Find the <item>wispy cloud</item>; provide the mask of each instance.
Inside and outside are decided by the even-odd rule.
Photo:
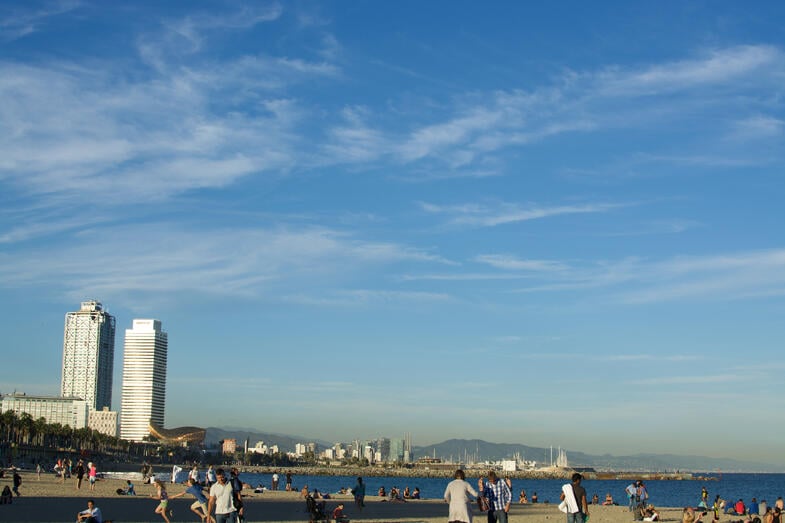
[[[574,263],[547,279],[541,277],[539,284],[512,290],[518,293],[574,292],[602,292],[606,301],[628,304],[644,304],[688,299],[697,300],[707,299],[727,301],[741,299],[752,299],[785,294],[785,250],[781,249],[764,250],[717,255],[675,257],[659,261],[631,258],[620,261],[578,265]]]
[[[474,261],[490,265],[499,269],[521,271],[554,271],[563,270],[567,268],[565,264],[557,261],[543,260],[521,259],[511,255],[493,254],[477,255]]]
[[[407,274],[396,277],[401,281],[421,281],[425,280],[442,281],[460,281],[509,280],[531,278],[530,274],[508,273],[470,273],[462,272],[460,273]]]
[[[91,230],[60,245],[48,244],[45,255],[34,249],[16,254],[6,253],[0,257],[0,287],[47,285],[69,295],[125,296],[131,307],[134,296],[190,293],[272,299],[284,294],[295,295],[298,290],[340,286],[351,281],[351,275],[379,265],[401,263],[446,263],[441,257],[425,251],[399,244],[363,241],[339,232],[322,228],[290,229],[190,229],[157,223],[147,223],[134,226],[103,227],[99,238]],[[379,302],[385,299],[446,299],[445,295],[422,293],[396,293],[392,291],[357,290],[344,292],[340,298],[355,301]],[[102,259],[101,265],[82,263],[84,259]]]
[[[778,79],[785,69],[785,54],[774,46],[737,46],[709,50],[690,58],[660,64],[631,67],[614,66],[592,71],[566,73],[554,84],[541,86],[530,91],[514,89],[496,91],[477,96],[455,96],[442,114],[403,133],[382,132],[382,127],[364,128],[365,134],[373,133],[384,139],[390,160],[408,165],[431,161],[458,170],[483,164],[490,156],[506,149],[530,145],[562,134],[616,129],[672,126],[687,114],[715,115],[717,108],[722,107],[725,115],[730,107],[737,114],[747,114],[751,107],[736,95],[754,89],[769,93],[780,83]],[[739,159],[734,151],[707,151],[700,155],[691,151],[683,154],[663,154],[686,161],[718,164],[751,161],[746,158]],[[749,126],[761,132],[774,132],[778,125],[772,121],[750,121]],[[706,96],[705,87],[719,87],[710,97]],[[357,161],[358,154],[348,154],[349,161]],[[766,102],[762,101],[752,107],[767,107]],[[372,155],[362,160],[379,157]]]
[[[513,203],[501,202],[494,206],[474,203],[469,204],[444,206],[421,201],[420,206],[422,210],[432,214],[447,215],[449,225],[463,225],[475,227],[491,227],[500,225],[563,215],[595,213],[602,213],[625,206],[625,204],[603,203],[593,203],[551,206],[544,206],[537,204],[524,205]]]
[[[83,4],[77,0],[61,0],[47,3],[39,9],[28,8],[23,2],[14,7],[9,3],[4,7],[0,7],[0,39],[9,40],[14,40],[36,32],[49,19],[77,9]]]
[[[285,296],[282,300],[288,303],[313,306],[333,307],[337,306],[344,307],[350,307],[372,305],[385,305],[421,303],[433,303],[453,301],[453,299],[449,294],[443,293],[400,291],[359,289],[333,292],[327,295],[317,296],[300,294]]]
[[[26,193],[36,193],[43,199],[66,193],[74,198],[122,203],[165,199],[192,189],[225,186],[240,178],[259,173],[280,173],[295,164],[298,137],[292,130],[301,117],[298,108],[291,101],[269,98],[258,104],[252,114],[233,111],[215,112],[210,101],[210,89],[200,79],[170,76],[129,85],[115,82],[110,75],[66,64],[55,68],[45,68],[0,62],[0,95],[10,102],[0,107],[0,178]],[[286,63],[277,67],[290,68],[292,64]]]
[[[754,115],[735,122],[734,127],[728,135],[728,140],[747,142],[753,140],[762,140],[782,137],[785,130],[785,121],[781,119],[765,115]]]
[[[696,385],[716,384],[746,382],[758,378],[759,374],[752,375],[737,373],[730,374],[726,373],[724,374],[692,375],[684,376],[662,376],[632,380],[627,380],[627,384],[634,385],[660,386],[675,385]]]
[[[764,72],[773,65],[782,66],[785,57],[777,47],[763,45],[759,46],[749,45],[710,50],[697,57],[663,64],[643,67],[638,70],[622,70],[618,68],[611,68],[590,75],[597,84],[597,92],[606,96],[617,95],[636,97],[649,96],[710,85],[723,84],[741,79],[745,80],[757,72]]]
[[[168,21],[164,24],[170,31],[170,36],[178,36],[185,40],[189,43],[191,53],[200,50],[203,44],[204,33],[212,30],[245,29],[251,28],[258,24],[277,20],[283,13],[282,7],[277,3],[273,3],[266,6],[256,5],[244,6],[238,9],[221,13],[200,13],[192,14],[181,19]]]

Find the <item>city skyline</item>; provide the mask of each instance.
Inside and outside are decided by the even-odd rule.
[[[166,377],[166,426],[247,427],[270,433],[312,435],[335,441],[408,431],[419,445],[460,438],[563,448],[594,454],[674,453],[785,464],[781,402],[785,313],[785,4],[778,2],[535,4],[513,2],[277,3],[216,2],[104,4],[78,0],[31,1],[0,4],[0,341],[7,359],[0,371],[0,391],[56,396],[63,348],[63,314],[82,301],[98,299],[125,330],[135,318],[159,318],[171,338]],[[112,409],[121,409],[122,368],[114,365]]]

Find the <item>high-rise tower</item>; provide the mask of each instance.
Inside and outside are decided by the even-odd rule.
[[[149,426],[151,422],[160,427],[164,426],[165,396],[168,344],[168,333],[161,331],[161,321],[152,319],[133,319],[133,328],[125,331],[122,395],[121,406],[120,438],[132,441],[141,441],[150,434]]]
[[[115,318],[104,311],[101,302],[93,300],[82,302],[80,311],[66,313],[65,320],[62,368],[61,397],[77,397],[86,401],[88,409],[100,410],[106,407],[111,408],[114,354],[115,326]]]

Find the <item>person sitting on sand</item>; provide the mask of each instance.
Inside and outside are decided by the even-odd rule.
[[[697,515],[692,507],[685,507],[683,510],[682,523],[701,523],[701,516],[706,514],[705,512],[700,515]]]
[[[524,489],[523,488],[520,492],[519,499],[519,504],[528,504],[528,499],[526,493]]]
[[[12,504],[13,500],[13,496],[9,485],[5,485],[0,496],[0,504]]]
[[[536,492],[534,492],[532,496],[531,501],[533,504],[538,503],[538,496]]]
[[[129,495],[134,496],[136,495],[135,488],[134,484],[130,481],[132,480],[127,480],[127,486],[125,490],[125,495]]]
[[[393,502],[405,502],[406,500],[402,497],[400,489],[397,487],[393,487],[390,491],[390,501]]]
[[[301,490],[300,493],[300,497],[305,498],[307,498],[309,494],[309,491],[308,486],[306,483]]]
[[[592,498],[591,504],[595,505],[599,504],[599,498],[598,494],[595,493]]]
[[[643,521],[654,522],[660,520],[659,514],[656,510],[654,506],[650,504],[644,509],[643,516]]]
[[[406,486],[403,493],[403,497],[404,499],[408,499],[411,497],[411,493],[409,488],[410,487]]]
[[[605,500],[603,503],[603,505],[608,506],[614,505],[613,497],[612,496],[610,492],[609,491],[606,495]]]
[[[95,506],[94,500],[88,498],[87,503],[87,509],[82,511],[77,514],[77,523],[103,523],[103,520],[100,508]]]
[[[421,495],[419,487],[415,487],[412,493],[412,499],[421,499]]]
[[[343,513],[344,507],[344,503],[339,503],[332,513],[332,519],[334,519],[336,523],[349,523],[349,518]]]
[[[387,494],[384,486],[381,486],[378,490],[377,495],[384,498],[385,496],[386,498]]]

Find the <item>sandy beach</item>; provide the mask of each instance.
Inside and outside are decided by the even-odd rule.
[[[51,474],[42,474],[40,481],[34,473],[22,472],[23,483],[20,489],[22,496],[14,499],[12,505],[0,505],[0,522],[22,522],[75,521],[77,512],[85,508],[87,499],[93,498],[107,520],[118,522],[156,522],[164,520],[153,512],[158,502],[150,497],[155,491],[151,485],[136,484],[137,497],[116,495],[116,490],[125,486],[124,480],[106,479],[97,482],[95,491],[91,491],[86,480],[79,491],[75,487],[75,480],[68,478],[64,484]],[[345,501],[345,511],[352,521],[375,522],[395,521],[406,522],[425,521],[431,523],[446,523],[448,504],[440,500],[411,500],[405,503],[382,502],[378,496],[367,496],[364,510],[358,511],[349,496],[338,495],[334,499],[326,500],[329,512],[341,501]],[[304,501],[298,493],[281,491],[256,494],[251,491],[245,491],[247,522],[273,522],[308,521]],[[566,518],[554,504],[519,505],[515,503],[510,510],[510,523],[561,522]],[[633,519],[625,506],[590,506],[590,519],[592,523],[630,523]],[[170,506],[174,511],[173,522],[200,521],[189,509],[192,498],[187,496],[170,501]],[[681,508],[659,508],[663,521],[681,521]],[[169,495],[185,491],[185,486],[168,484]],[[475,523],[486,522],[485,514],[475,511]],[[0,488],[11,483],[11,477],[0,479]],[[734,518],[723,515],[720,521],[727,522]]]

